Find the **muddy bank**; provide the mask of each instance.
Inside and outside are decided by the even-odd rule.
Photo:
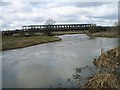
[[[106,52],[105,53],[102,49],[101,54],[101,56],[97,59],[95,59],[93,63],[94,63],[97,69],[97,71],[96,75],[95,75],[89,79],[87,83],[85,85],[86,88],[120,88],[120,79],[119,66],[120,68],[119,61],[120,63],[119,57],[119,53],[120,47],[116,47],[116,48],[110,50]]]

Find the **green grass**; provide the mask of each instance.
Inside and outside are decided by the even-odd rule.
[[[47,36],[38,36],[24,37],[17,37],[3,36],[2,39],[2,49],[0,50],[7,50],[12,49],[21,48],[34,45],[45,43],[57,41],[60,41],[61,39],[57,37]]]

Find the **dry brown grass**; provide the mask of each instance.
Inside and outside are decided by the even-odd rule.
[[[61,39],[57,37],[47,36],[38,36],[24,37],[16,37],[4,36],[2,39],[2,50],[7,50],[12,49],[21,48],[25,47],[39,44],[44,43],[52,42],[56,41],[60,41]]]
[[[119,88],[118,82],[119,83],[117,78],[114,74],[106,73],[100,73],[102,74],[98,74],[93,77],[90,79],[89,80],[87,84],[86,83],[85,87],[90,88]]]

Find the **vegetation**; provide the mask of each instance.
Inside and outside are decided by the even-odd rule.
[[[77,88],[84,88],[82,87],[87,88],[110,88],[108,89],[113,88],[120,88],[120,75],[119,77],[120,71],[119,72],[120,67],[119,62],[120,64],[119,53],[120,47],[116,47],[116,48],[109,50],[106,52],[104,52],[103,48],[101,51],[101,55],[97,58],[99,59],[94,59],[93,64],[94,62],[95,67],[89,66],[87,66],[79,68],[75,68],[75,74],[73,74],[73,81],[72,79],[69,79],[70,82],[72,80],[72,84],[73,82],[75,86]],[[85,75],[82,73],[86,72],[86,71],[90,73],[91,74],[86,77],[82,75]]]
[[[2,50],[2,34],[0,32],[0,50]]]
[[[94,60],[94,64],[95,64],[98,70],[98,73],[97,71],[96,75],[89,79],[85,86],[85,87],[90,88],[120,88],[120,84],[119,80],[120,82],[119,70],[120,66],[119,64],[120,60],[119,57],[119,53],[120,47],[119,47],[112,49],[106,52],[102,52],[100,57],[99,58]]]
[[[90,88],[118,88],[119,86],[118,78],[113,74],[111,73],[100,73],[91,78],[85,86],[85,87]]]
[[[116,38],[120,37],[120,35],[119,35],[117,30],[106,30],[108,31],[97,32],[93,34],[91,34],[95,37],[103,37]]]
[[[81,31],[65,31],[53,32],[53,35],[58,35],[71,34],[85,34],[92,38],[98,37],[102,37],[115,38],[119,38],[120,37],[117,26],[112,28],[109,28],[105,31],[98,30],[95,26],[93,27],[91,27],[89,31],[85,30]]]
[[[57,37],[47,36],[38,36],[24,37],[15,37],[7,36],[3,36],[2,39],[2,49],[0,50],[7,50],[12,49],[21,48],[25,47],[39,44],[44,43],[52,42],[56,41],[60,41],[61,39]]]
[[[55,24],[55,20],[51,19],[48,19],[45,23],[46,27],[45,28],[44,35],[51,36],[52,34],[52,30],[53,28],[49,26]]]
[[[119,38],[120,37],[119,32],[120,27],[120,23],[115,23],[115,26],[111,27],[107,27],[106,30],[104,30],[102,31],[95,27],[95,26],[90,28],[89,32],[90,34],[91,35],[95,37],[104,37],[115,38]]]
[[[53,35],[59,35],[72,34],[86,34],[87,31],[83,30],[84,31],[65,31],[53,32]]]
[[[91,26],[89,29],[89,33],[93,34],[94,33],[98,32],[99,31],[97,27],[95,26]]]

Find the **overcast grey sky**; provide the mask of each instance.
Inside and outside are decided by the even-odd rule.
[[[20,28],[24,25],[35,25],[44,24],[46,20],[51,18],[55,20],[56,22],[56,24],[60,24],[77,23],[93,23],[99,25],[114,25],[118,18],[118,0],[113,0],[115,2],[113,2],[110,0],[110,2],[98,2],[94,0],[90,2],[91,1],[84,0],[84,2],[81,2],[77,0],[72,0],[72,2],[71,2],[67,0],[50,0],[48,3],[48,0],[43,2],[43,0],[41,1],[36,0],[32,1],[33,0],[28,1],[22,0],[5,0],[1,2],[0,3],[0,11],[2,11],[2,13],[0,13],[0,28],[2,28],[2,30],[11,29],[15,29]]]

